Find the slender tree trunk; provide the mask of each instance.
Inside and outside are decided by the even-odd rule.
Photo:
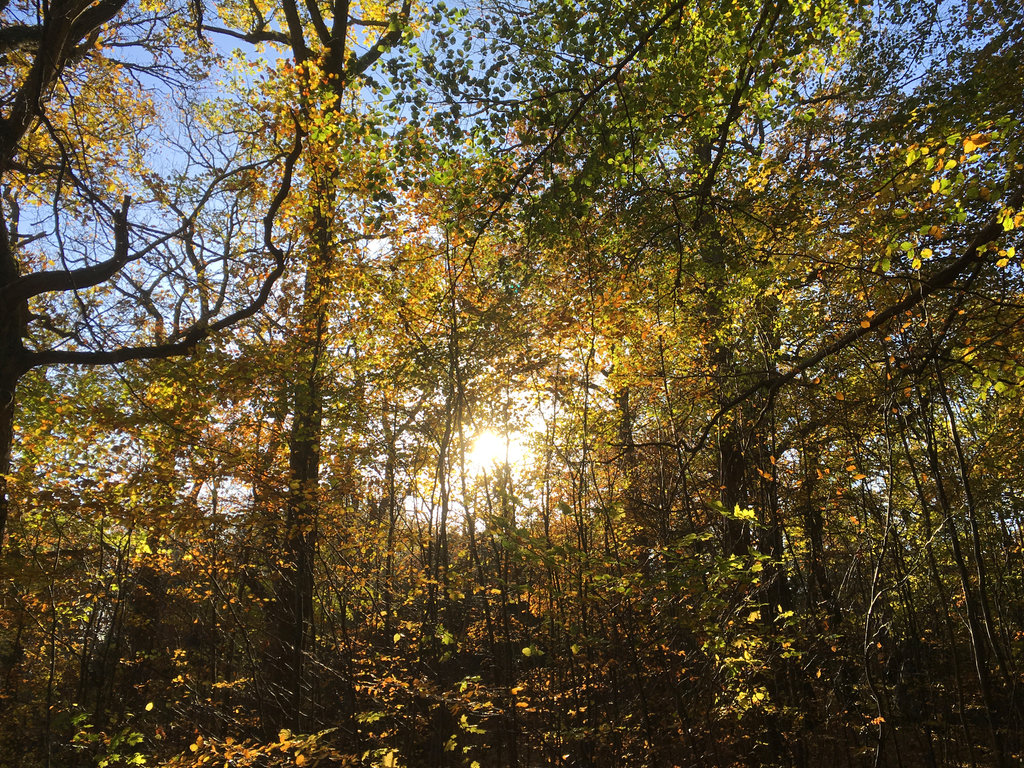
[[[397,451],[396,438],[394,431],[388,423],[388,414],[384,413],[382,420],[386,442],[385,487],[386,498],[385,505],[385,513],[387,517],[386,549],[385,556],[385,571],[383,575],[383,600],[385,608],[384,629],[385,638],[391,638],[395,630],[394,608],[396,531],[398,519],[398,505],[396,475]]]
[[[961,585],[967,617],[967,624],[974,664],[991,740],[995,765],[999,768],[1007,764],[998,724],[999,717],[993,695],[988,650],[982,615],[963,551],[955,515],[943,481],[943,471],[939,461],[938,450],[930,412],[925,408],[926,400],[921,398],[921,414],[926,432],[928,460],[934,477],[937,501],[944,515],[944,526],[950,543],[954,561]]]
[[[743,555],[750,551],[750,533],[747,524],[731,515],[735,507],[746,507],[746,479],[748,459],[744,452],[745,415],[742,407],[737,407],[721,421],[717,435],[719,500],[725,510],[723,550],[726,555]],[[724,291],[727,281],[726,273],[728,244],[720,233],[709,233],[702,254],[702,261],[710,276],[709,293],[704,310],[710,338],[716,339],[710,362],[712,374],[716,380],[717,406],[722,407],[732,399],[740,368],[734,349],[718,337],[718,331],[727,321]],[[699,230],[705,222],[698,220],[696,225]]]
[[[1012,671],[996,630],[989,598],[989,578],[984,560],[978,523],[978,511],[971,485],[970,476],[955,413],[949,398],[948,392],[941,368],[936,358],[934,362],[940,396],[950,429],[950,434],[960,476],[967,513],[968,528],[970,532],[975,574],[977,580],[982,621],[988,643],[994,655],[1005,682],[1012,687]]]
[[[271,673],[276,684],[275,705],[267,728],[271,733],[282,728],[305,730],[311,710],[307,700],[305,667],[315,636],[314,611],[314,565],[316,556],[320,506],[319,489],[323,412],[323,382],[329,312],[329,293],[333,283],[332,275],[334,238],[331,215],[334,206],[333,175],[330,169],[315,181],[315,212],[310,235],[311,245],[295,347],[297,375],[291,389],[292,424],[288,440],[289,463],[287,496],[282,534],[282,566],[277,590],[275,635],[272,639]]]

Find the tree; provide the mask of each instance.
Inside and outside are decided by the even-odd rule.
[[[220,145],[180,141],[212,168],[211,145],[246,164],[302,146],[273,229],[289,232],[288,267],[259,312],[203,343],[191,359],[77,371],[68,366],[21,379],[20,457],[10,487],[19,510],[0,609],[0,739],[26,763],[316,764],[421,765],[760,765],[1012,765],[1022,751],[1021,384],[1024,378],[1021,247],[1021,9],[1008,3],[720,3],[553,1],[427,13],[422,31],[413,7],[254,3],[223,4],[204,32],[271,49],[274,61],[236,53],[235,90],[188,125],[193,134],[225,137]],[[182,259],[235,241],[239,257],[265,250],[259,218],[275,198],[235,176],[179,239]],[[179,155],[114,161],[93,150],[95,168],[127,167],[174,202],[212,187],[198,170],[172,180],[164,169]],[[140,334],[169,335],[155,261],[132,277],[157,306],[137,313]],[[523,459],[482,461],[473,437],[488,429],[529,447]],[[58,338],[60,301],[33,300],[38,326],[33,349]],[[115,293],[82,293],[83,303],[133,317]],[[106,131],[75,95],[74,122],[82,136]],[[16,196],[23,223],[34,215],[27,185]],[[37,256],[61,252],[38,238]]]
[[[202,4],[154,8],[118,0],[96,2],[69,0],[36,8],[27,4],[4,4],[1,41],[5,79],[13,85],[3,98],[0,164],[4,197],[0,260],[2,267],[0,401],[0,537],[5,529],[8,511],[5,477],[10,468],[18,381],[33,368],[54,365],[103,365],[186,354],[205,338],[259,312],[285,268],[285,252],[274,243],[274,221],[287,196],[301,148],[301,129],[294,125],[268,126],[276,144],[263,156],[247,155],[244,138],[206,128],[195,94],[214,59],[201,31]],[[245,214],[259,204],[266,210],[261,222]]]
[[[370,148],[358,146],[370,131],[359,130],[358,102],[353,109],[349,92],[386,51],[400,42],[410,26],[411,1],[375,9],[366,19],[357,17],[347,1],[322,5],[286,0],[274,13],[255,18],[247,39],[287,45],[292,57],[293,76],[274,97],[297,103],[297,122],[310,137],[302,169],[303,192],[297,217],[297,248],[301,261],[301,298],[285,353],[292,365],[283,412],[291,415],[288,449],[287,501],[280,525],[281,570],[275,585],[275,628],[269,660],[273,706],[266,723],[269,734],[307,721],[307,658],[315,638],[314,609],[314,577],[319,519],[325,377],[328,364],[333,291],[342,247],[363,244],[377,233],[344,233],[341,224],[353,216],[344,206],[365,207],[339,193],[351,187],[364,201],[383,194],[384,175],[375,169],[360,168],[356,156]],[[363,51],[352,51],[359,30],[374,30]],[[339,156],[346,153],[354,158],[345,164]],[[362,216],[358,226],[364,225],[368,217]]]

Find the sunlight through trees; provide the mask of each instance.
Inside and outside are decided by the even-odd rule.
[[[9,0],[0,4],[0,766],[23,768],[158,766],[437,768],[885,767],[1008,768],[1024,761],[1024,397],[1024,129],[1024,7],[1020,3],[833,0],[374,2],[267,0]]]

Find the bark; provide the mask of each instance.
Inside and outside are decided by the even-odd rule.
[[[289,488],[282,534],[282,562],[274,611],[276,624],[270,643],[269,671],[276,690],[274,704],[263,727],[272,734],[282,728],[306,730],[313,702],[308,701],[306,666],[316,638],[314,615],[315,565],[320,508],[320,469],[323,422],[325,363],[330,312],[329,297],[334,285],[333,273],[339,242],[335,229],[336,183],[343,169],[335,164],[329,146],[320,156],[311,158],[313,219],[310,223],[308,260],[300,318],[293,348],[299,361],[292,394],[292,425],[289,440]],[[316,2],[304,3],[314,31],[324,49],[323,63],[328,80],[333,82],[338,99],[352,79],[373,65],[386,49],[399,41],[412,4],[406,1],[396,25],[380,36],[375,44],[349,65],[345,65],[349,7],[347,0],[337,0],[331,8],[332,26],[328,28]],[[283,5],[288,41],[297,64],[316,56],[306,37],[300,11],[295,0],[286,0]]]
[[[320,470],[323,423],[323,387],[327,329],[329,320],[329,293],[333,283],[331,272],[334,260],[334,246],[330,216],[334,203],[332,174],[322,181],[311,233],[311,245],[299,325],[294,346],[297,374],[291,390],[292,425],[288,441],[289,463],[288,481],[289,487],[281,533],[282,564],[277,589],[275,633],[271,642],[271,672],[275,685],[275,700],[266,729],[272,734],[281,729],[305,730],[310,712],[305,671],[316,633],[314,621],[314,576],[320,509]]]
[[[262,309],[285,268],[285,254],[273,241],[273,231],[278,212],[290,193],[293,171],[302,151],[304,132],[296,125],[295,145],[284,159],[283,176],[264,218],[264,247],[273,259],[273,265],[253,299],[220,319],[205,318],[182,331],[176,338],[161,343],[94,350],[35,350],[26,348],[24,343],[32,317],[27,299],[42,292],[66,290],[65,283],[74,286],[77,278],[83,276],[83,270],[69,270],[21,275],[16,256],[18,240],[16,206],[8,200],[11,213],[0,209],[0,548],[2,548],[10,511],[7,477],[11,468],[18,383],[25,374],[36,367],[61,364],[82,365],[108,365],[135,360],[164,359],[191,354],[199,342],[254,315]],[[114,216],[114,257],[95,268],[87,268],[84,273],[98,283],[113,276],[126,262],[128,229],[127,214],[130,201],[126,198],[119,213]]]
[[[10,471],[14,436],[16,393],[17,383],[26,370],[24,361],[25,352],[22,340],[27,326],[27,306],[25,302],[0,304],[0,377],[0,551],[2,551],[9,511],[9,500],[7,486],[7,477]],[[11,252],[5,222],[0,218],[0,271],[0,278],[6,285],[16,274],[16,265]]]

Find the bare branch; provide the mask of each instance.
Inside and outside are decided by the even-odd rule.
[[[274,286],[285,270],[285,253],[273,240],[273,229],[278,214],[290,192],[294,169],[301,154],[304,133],[296,120],[295,126],[296,136],[294,146],[285,159],[282,181],[264,219],[264,247],[274,258],[274,267],[264,279],[257,295],[245,306],[215,322],[210,322],[211,317],[202,317],[175,339],[162,344],[135,346],[109,350],[59,350],[25,351],[22,356],[25,371],[35,367],[57,364],[86,365],[105,365],[137,360],[175,357],[191,353],[198,342],[259,312],[265,305]]]
[[[271,42],[285,45],[289,44],[288,36],[283,32],[267,29],[264,27],[258,27],[244,33],[232,29],[203,24],[202,28],[204,32],[228,36],[237,39],[253,44]]]
[[[255,162],[222,172],[212,179],[189,215],[181,214],[182,222],[181,226],[152,241],[135,253],[128,254],[128,238],[127,207],[131,198],[125,198],[120,211],[113,211],[115,237],[114,256],[95,265],[72,270],[52,270],[32,273],[19,277],[8,284],[0,287],[0,301],[17,302],[48,292],[71,291],[92,287],[109,279],[129,263],[137,261],[169,241],[184,236],[202,209],[209,201],[220,184],[233,176],[260,168],[266,162]],[[123,243],[119,238],[123,233]],[[69,169],[68,174],[73,176]]]

